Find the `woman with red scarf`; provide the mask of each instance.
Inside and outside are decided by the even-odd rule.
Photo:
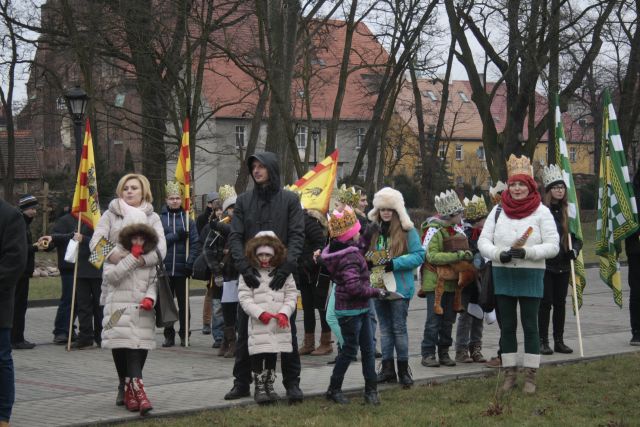
[[[538,328],[538,311],[544,288],[545,259],[554,257],[559,252],[559,237],[553,216],[541,200],[528,158],[511,155],[507,165],[509,178],[507,182],[508,190],[502,193],[502,212],[496,220],[495,209],[489,214],[478,242],[478,248],[483,256],[492,260],[494,289],[502,323],[500,342],[502,350],[502,365],[505,369],[505,381],[501,390],[508,392],[515,386],[517,371],[516,361],[517,357],[517,306],[520,306],[522,328],[524,332],[525,344],[524,365],[525,375],[524,392],[529,394],[534,393],[536,388],[535,379],[540,360],[540,346]]]

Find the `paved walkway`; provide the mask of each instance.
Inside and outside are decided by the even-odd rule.
[[[16,370],[16,401],[13,411],[12,426],[57,426],[119,421],[139,417],[114,405],[117,379],[110,351],[98,349],[66,352],[65,347],[51,344],[55,307],[30,308],[27,313],[27,338],[39,345],[33,350],[13,351]],[[154,416],[229,406],[222,398],[232,385],[232,360],[214,356],[211,337],[200,334],[202,297],[191,297],[193,332],[190,348],[161,349],[161,334],[157,334],[158,350],[151,352],[145,368],[145,381],[150,399],[154,405]],[[597,269],[589,269],[589,287],[585,295],[583,308],[580,312],[585,358],[595,358],[634,351],[639,348],[629,346],[628,290],[625,285],[625,308],[621,310],[613,303],[611,292],[599,279]],[[455,367],[425,368],[420,365],[420,345],[426,313],[425,300],[414,298],[411,304],[408,323],[410,339],[410,362],[415,380],[425,382],[445,381],[465,376],[486,374],[493,371],[482,364],[459,364]],[[303,356],[301,387],[307,396],[326,391],[332,367],[326,364],[334,355],[321,357]],[[572,355],[543,356],[543,363],[555,363],[580,359],[575,318],[568,306],[565,342],[575,350]],[[485,326],[484,356],[495,356],[498,336],[496,325]],[[345,390],[364,387],[360,366],[353,366],[348,372],[345,382]],[[283,386],[279,382],[275,390],[284,395]],[[252,401],[248,398],[231,404],[242,404]],[[298,330],[302,331],[302,321],[298,319]],[[623,278],[628,272],[623,268]]]

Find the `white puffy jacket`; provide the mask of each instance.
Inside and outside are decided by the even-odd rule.
[[[512,268],[528,268],[545,269],[545,259],[554,257],[559,252],[559,237],[554,219],[548,208],[541,203],[533,213],[527,217],[520,219],[509,218],[504,211],[500,212],[497,222],[495,220],[496,206],[488,215],[478,242],[478,247],[482,255],[492,261],[493,265]],[[516,240],[522,236],[529,226],[533,227],[533,232],[529,237],[524,247],[526,254],[524,259],[513,259],[506,264],[500,263],[500,252],[509,250]]]
[[[260,285],[257,289],[248,288],[241,274],[239,278],[238,293],[240,304],[249,317],[248,342],[249,354],[292,352],[292,339],[290,327],[285,329],[278,328],[277,319],[271,319],[267,325],[263,324],[258,318],[265,311],[273,314],[284,313],[289,319],[296,308],[298,292],[292,274],[287,278],[282,289],[275,291],[270,288],[269,284],[272,279],[269,275],[270,270],[264,269],[258,269],[260,276]]]

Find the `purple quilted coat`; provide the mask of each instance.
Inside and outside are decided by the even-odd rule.
[[[378,297],[380,290],[372,288],[369,281],[369,271],[365,260],[355,244],[332,241],[322,252],[321,257],[325,264],[332,280],[336,284],[335,295],[335,310],[351,310],[368,308],[369,304],[368,299]]]

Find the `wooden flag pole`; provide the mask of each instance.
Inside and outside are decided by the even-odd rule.
[[[78,265],[79,247],[78,247],[75,254],[74,271],[73,280],[72,295],[70,313],[70,317],[68,337],[67,347],[67,351],[71,351],[71,345],[73,330],[74,317],[73,315],[75,307],[75,302],[77,282]],[[82,215],[79,212],[78,218],[78,222],[77,233],[80,234],[81,230],[81,219]],[[78,246],[80,243],[78,241]]]
[[[189,310],[190,304],[189,299],[190,277],[187,276],[185,282],[185,317],[184,321],[185,323],[184,327],[185,331],[185,347],[189,347],[189,335],[190,331],[189,324],[190,315]],[[185,210],[186,222],[186,229],[187,237],[186,242],[185,263],[189,258],[190,234],[190,221],[189,212]]]
[[[579,347],[580,351],[580,356],[584,357],[583,343],[582,339],[580,318],[579,311],[577,295],[577,288],[575,272],[575,267],[574,260],[570,261],[571,268],[572,288],[574,311],[576,315],[576,320],[578,336]],[[572,239],[570,234],[568,239],[569,249],[571,251],[573,250],[572,243]]]

